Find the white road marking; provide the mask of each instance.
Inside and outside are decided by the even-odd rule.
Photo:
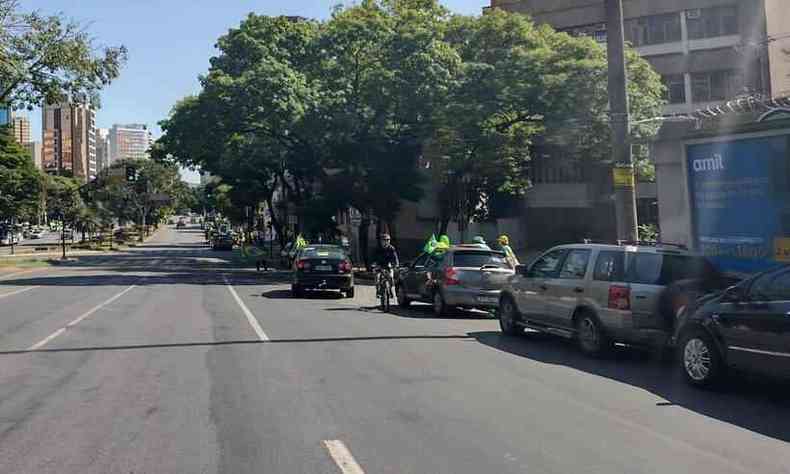
[[[364,471],[354,458],[350,451],[342,441],[338,440],[324,440],[323,443],[328,452],[343,474],[364,474]]]
[[[40,287],[38,286],[30,286],[32,287],[28,287],[17,290],[12,292],[1,294],[0,295],[0,299],[18,294],[38,288]]]
[[[59,336],[68,329],[76,325],[101,309],[115,301],[122,296],[136,287],[136,284],[130,286],[121,292],[101,303],[67,324],[42,340],[31,346],[26,350],[31,351],[39,349]]]
[[[245,315],[249,323],[261,341],[269,341],[269,338],[263,330],[255,317],[243,302],[228,280],[226,276],[223,275],[223,279],[229,291]]]

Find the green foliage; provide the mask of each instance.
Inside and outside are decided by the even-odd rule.
[[[643,224],[638,226],[638,235],[640,241],[649,242],[657,242],[659,236],[659,232],[658,227],[654,224]]]
[[[266,200],[271,205],[275,196],[290,203],[305,229],[331,230],[334,212],[352,206],[387,223],[396,217],[402,201],[422,198],[421,180],[428,174],[438,184],[443,221],[465,216],[488,217],[495,202],[506,207],[510,195],[517,195],[530,186],[527,170],[535,145],[558,145],[579,159],[603,161],[610,157],[606,50],[591,39],[576,38],[533,23],[528,17],[495,10],[478,17],[453,16],[435,0],[366,0],[352,6],[335,8],[327,21],[300,21],[252,14],[216,42],[219,50],[202,82],[202,92],[178,102],[167,119],[160,123],[164,133],[153,149],[156,160],[198,168],[222,179],[213,204],[240,220],[240,210]],[[663,87],[657,74],[634,51],[629,51],[630,100],[635,121],[660,115]],[[640,122],[633,129],[634,138],[646,138],[656,132],[656,123]],[[284,236],[283,217],[272,208],[275,229]],[[423,174],[417,165],[428,163],[430,171]]]
[[[80,193],[80,183],[77,179],[59,176],[47,176],[46,181],[46,193],[47,213],[50,219],[67,223],[71,225],[78,219],[79,214],[83,211],[85,204]]]
[[[16,1],[3,0],[0,4],[0,75],[3,79],[0,85],[0,103],[6,103],[18,108],[28,108],[46,103],[55,103],[68,99],[79,102],[97,102],[99,90],[117,77],[126,58],[127,51],[123,46],[103,48],[100,52],[94,45],[92,38],[83,25],[66,19],[59,15],[46,16],[37,12],[21,14]]]
[[[41,175],[25,150],[14,139],[9,126],[0,126],[0,221],[10,218],[15,218],[35,216],[39,206],[42,189],[41,182]]]

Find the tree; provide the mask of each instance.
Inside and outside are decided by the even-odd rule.
[[[240,211],[266,201],[282,244],[286,237],[285,212],[297,212],[299,229],[331,234],[334,214],[351,206],[363,212],[361,235],[367,235],[367,224],[375,216],[380,226],[391,227],[403,201],[421,199],[423,175],[430,174],[439,187],[442,231],[450,220],[485,219],[529,186],[529,162],[537,146],[559,146],[580,159],[603,161],[609,156],[608,112],[605,50],[591,40],[576,38],[533,23],[527,17],[496,11],[477,17],[452,16],[435,0],[364,0],[353,6],[336,8],[329,20],[318,22],[252,15],[217,41],[219,54],[213,58],[199,94],[180,101],[161,124],[164,134],[153,148],[156,159],[198,168],[220,178],[229,216],[239,218]],[[636,120],[660,114],[662,85],[650,66],[631,51],[629,68],[633,114]],[[654,123],[634,126],[634,137],[644,137],[656,132]],[[286,203],[281,207],[274,203],[275,196]]]
[[[57,16],[46,16],[37,12],[21,13],[15,0],[0,0],[0,75],[3,79],[0,85],[0,103],[8,104],[16,108],[29,108],[47,103],[55,103],[68,99],[80,102],[97,102],[98,91],[118,76],[127,56],[127,52],[124,46],[96,48],[90,35],[82,24]]]
[[[590,161],[604,161],[611,155],[607,85],[607,62],[605,49],[590,38],[575,38],[545,26],[537,26],[526,16],[494,10],[479,17],[453,17],[448,27],[446,39],[459,53],[463,61],[462,73],[445,106],[432,143],[431,166],[437,182],[441,183],[439,195],[443,230],[449,220],[486,219],[490,212],[489,202],[499,193],[517,194],[530,187],[528,165],[536,146],[561,148],[564,154]],[[661,112],[663,88],[660,79],[647,62],[631,50],[628,54],[629,92],[634,120],[659,116]],[[634,139],[650,136],[657,131],[655,123],[644,123],[633,128]]]
[[[36,168],[32,160],[25,150],[17,143],[12,134],[9,126],[0,126],[0,222],[7,220],[14,220],[24,216],[36,216],[40,203],[41,189],[41,174]]]
[[[80,183],[77,179],[60,176],[48,176],[46,181],[47,203],[47,212],[51,219],[60,221],[62,225],[61,232],[62,259],[66,259],[65,231],[67,226],[74,228],[80,214],[86,206],[80,194]]]

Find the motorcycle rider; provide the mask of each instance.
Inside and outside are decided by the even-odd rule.
[[[380,246],[373,258],[373,263],[374,267],[386,268],[388,264],[392,266],[389,272],[392,272],[399,266],[399,261],[397,252],[395,248],[391,243],[391,237],[387,234],[382,234],[380,237]],[[379,285],[380,273],[378,270],[375,274],[375,284],[377,297],[380,297]],[[394,277],[391,273],[390,277]]]

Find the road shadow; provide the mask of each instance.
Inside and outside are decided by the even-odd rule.
[[[402,308],[396,304],[391,305],[388,313],[381,310],[381,306],[378,304],[373,306],[353,306],[325,308],[324,311],[357,311],[371,313],[379,313],[402,318],[432,320],[469,320],[492,319],[487,313],[465,310],[455,310],[444,316],[436,316],[433,312],[431,305],[412,305],[408,308]]]
[[[327,343],[346,342],[406,341],[423,340],[450,340],[469,341],[473,340],[473,336],[460,334],[461,335],[421,335],[399,336],[373,336],[326,338],[304,338],[261,340],[257,339],[251,340],[237,340],[151,344],[104,346],[90,346],[66,348],[38,349],[25,349],[0,351],[0,356],[55,353],[117,351],[179,348],[228,346],[255,345]]]
[[[170,285],[174,284],[187,285],[226,285],[226,281],[235,286],[250,286],[279,284],[288,280],[288,276],[282,273],[274,272],[269,273],[235,269],[215,269],[200,271],[194,271],[194,264],[191,271],[180,271],[172,269],[164,270],[153,270],[149,267],[127,268],[118,273],[106,273],[95,275],[90,274],[84,275],[77,274],[65,275],[46,275],[0,280],[0,288],[5,287],[37,286],[44,287],[77,287],[100,286],[127,286],[131,285],[144,286]],[[90,270],[104,271],[95,267]]]
[[[483,345],[524,358],[543,363],[564,366],[613,380],[646,390],[668,401],[657,403],[656,406],[677,406],[768,436],[784,441],[790,441],[790,383],[753,377],[749,378],[738,375],[730,376],[723,386],[715,391],[700,390],[688,385],[683,378],[683,374],[675,368],[675,364],[662,364],[652,360],[650,354],[628,347],[618,346],[611,356],[603,359],[592,359],[580,353],[572,342],[540,333],[527,333],[522,336],[508,336],[498,332],[487,331],[468,333]]]
[[[344,295],[338,291],[322,290],[306,290],[301,297],[294,297],[289,289],[280,289],[276,290],[271,290],[263,292],[260,296],[270,299],[281,299],[304,300],[334,300],[343,299]]]

